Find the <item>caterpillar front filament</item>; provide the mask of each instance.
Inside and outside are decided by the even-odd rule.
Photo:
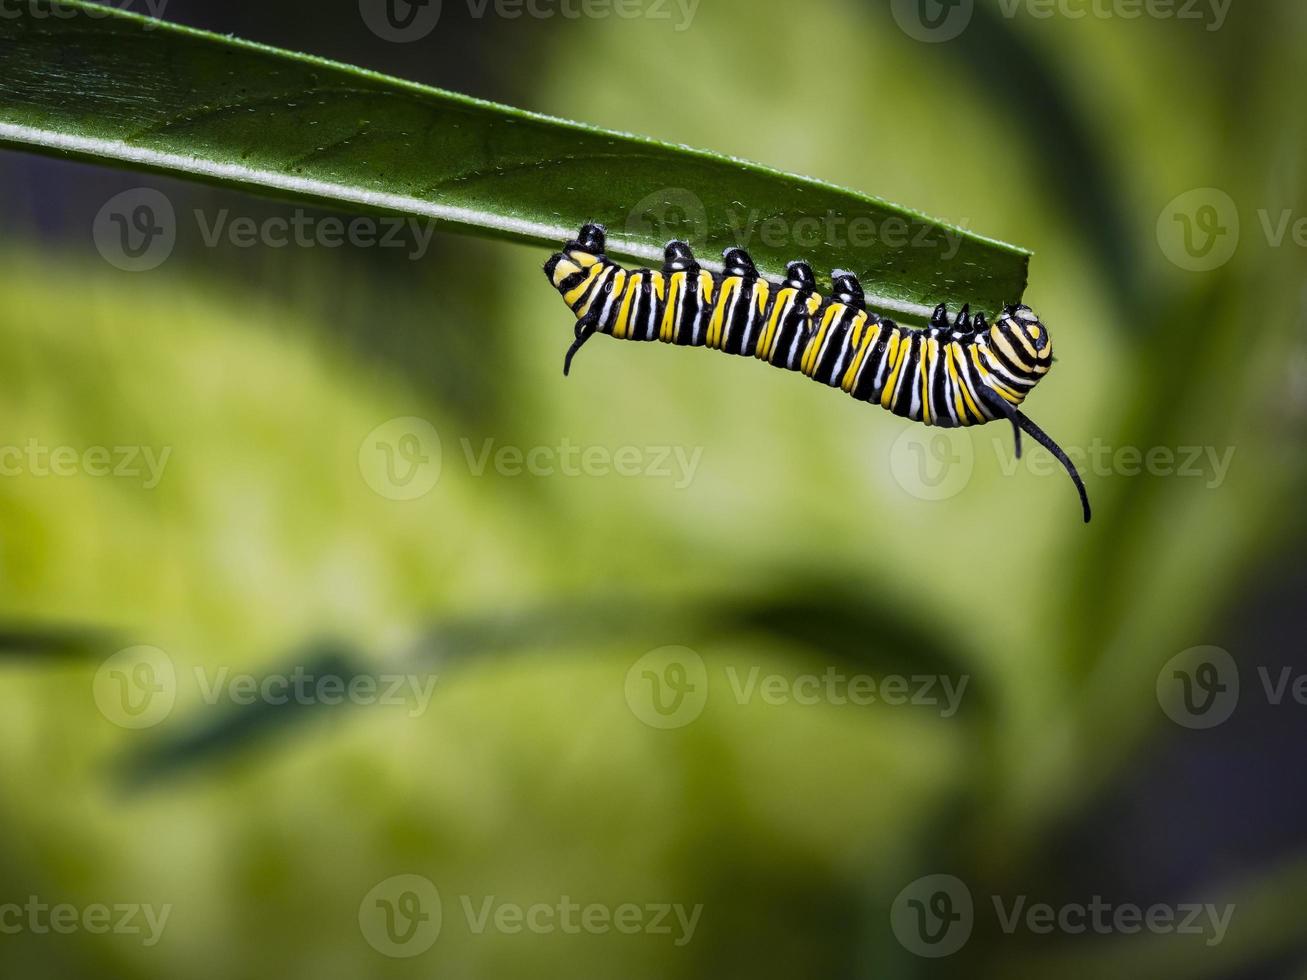
[[[748,253],[740,247],[725,250],[723,274],[701,269],[686,242],[668,243],[663,270],[627,270],[606,259],[604,227],[589,223],[546,264],[544,272],[577,318],[574,342],[566,355],[563,373],[568,374],[575,354],[596,332],[624,339],[708,347],[761,360],[797,372],[912,420],[949,429],[1007,419],[1013,426],[1018,457],[1022,430],[1050,451],[1064,465],[1079,493],[1086,523],[1092,516],[1084,484],[1067,455],[1018,408],[1052,364],[1052,344],[1047,330],[1028,306],[1008,306],[992,325],[965,305],[951,323],[942,303],[923,330],[902,327],[867,310],[862,287],[852,274],[838,270],[833,273],[833,297],[819,295],[812,269],[802,261],[789,263],[786,280],[778,285],[761,277]]]

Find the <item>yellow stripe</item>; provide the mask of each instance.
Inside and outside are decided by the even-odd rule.
[[[598,263],[600,258],[587,252],[577,250],[573,250],[566,254],[569,258],[583,268],[587,268]]]
[[[614,337],[627,338],[629,329],[629,317],[634,300],[639,291],[642,279],[641,275],[637,272],[628,277],[625,292],[623,296],[616,325],[613,332]]]
[[[996,330],[993,337],[995,344],[1001,351],[1016,367],[1025,372],[1033,373],[1033,368],[1030,366],[1020,357],[1004,335]]]
[[[985,385],[1012,404],[1020,404],[1020,400],[995,377],[981,361],[977,346],[971,346],[971,358]]]
[[[867,320],[867,316],[864,312],[858,311],[855,314],[848,337],[851,349],[855,349],[859,348],[863,328]]]
[[[890,334],[890,348],[887,355],[893,360],[893,367],[882,392],[881,401],[882,407],[889,409],[899,373],[906,357],[909,346],[908,342],[900,342],[900,333],[896,331]]]
[[[632,277],[625,270],[619,269],[613,276],[609,283],[609,288],[603,291],[616,298],[614,302],[618,303],[620,308],[620,300],[624,297],[627,287],[627,280]],[[604,307],[608,306],[608,301],[601,305],[600,312],[601,316],[603,315]]]
[[[1002,372],[1002,366],[992,350],[987,347],[981,350],[995,387],[1000,387],[1005,391],[1010,391],[1013,397],[1009,400],[1016,404],[1020,404],[1025,397],[1022,391],[1011,386]]]
[[[682,270],[671,275],[666,304],[660,329],[660,340],[669,343],[674,341],[678,314],[681,304],[681,297],[688,274]]]
[[[960,420],[966,420],[967,416],[961,393],[962,382],[955,366],[952,345],[944,347],[945,364],[949,374],[953,393],[954,410]]]
[[[735,294],[742,285],[742,280],[737,277],[732,277],[724,282],[709,325],[706,342],[707,346],[716,349],[720,349],[722,345],[724,319]]]
[[[607,279],[609,272],[615,267],[607,266],[602,271],[594,284],[590,295],[583,306],[575,311],[578,318],[582,318],[588,314],[596,299],[603,294],[602,284]],[[617,276],[613,274],[613,280]]]
[[[857,353],[853,359],[842,380],[841,385],[844,391],[851,392],[862,365],[873,346],[876,336],[879,332],[878,326],[873,329],[867,330],[866,334],[860,338],[860,344]],[[863,326],[859,323],[859,329]]]
[[[756,282],[755,295],[755,300],[757,308],[757,314],[759,318],[765,313],[768,301],[770,296],[771,284],[764,280],[759,280]]]
[[[574,306],[584,295],[586,290],[592,285],[594,281],[602,272],[604,266],[598,265],[594,265],[584,281],[564,295],[564,299],[569,307]]]
[[[708,305],[712,303],[715,289],[715,282],[711,274],[706,271],[700,271],[700,285],[704,306]]]
[[[1029,356],[1032,360],[1038,360],[1039,355],[1034,347],[1032,342],[1027,335],[1025,329],[1019,329],[1014,332],[1028,352]]]
[[[581,267],[565,258],[561,258],[557,263],[553,272],[552,281],[555,288],[559,288],[563,282],[571,276],[581,271]]]
[[[836,305],[831,305],[824,315],[818,330],[805,351],[801,360],[801,369],[805,375],[812,376],[817,366],[819,355],[834,318],[840,313],[840,307]]]
[[[959,344],[955,342],[950,345],[950,354],[957,365],[956,370],[951,364],[951,368],[956,384],[956,390],[975,421],[982,422],[986,419],[980,412],[972,399],[960,367],[965,357]],[[966,410],[959,413],[966,417]],[[962,405],[958,405],[959,409],[962,410]]]
[[[934,360],[938,353],[938,343],[935,338],[926,337],[923,352],[919,359],[922,400],[922,421],[927,425],[934,424],[930,406],[930,385],[929,366]]]
[[[782,314],[797,291],[792,288],[781,288],[776,295],[771,314],[763,337],[758,346],[758,357],[768,360],[772,357],[772,349],[775,345],[779,322]]]

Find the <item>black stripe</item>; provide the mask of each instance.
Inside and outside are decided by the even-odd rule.
[[[836,364],[841,360],[841,356],[847,343],[852,313],[849,307],[839,304],[839,311],[828,330],[824,343],[824,353],[820,354],[813,375],[814,379],[829,386],[839,386],[840,380],[834,373]]]
[[[691,345],[693,324],[699,308],[699,277],[697,272],[692,276],[687,276],[682,292],[678,300],[678,308],[675,318],[673,342],[677,345],[686,346]]]
[[[884,329],[882,325],[879,335],[866,354],[860,367],[859,374],[851,391],[852,397],[861,401],[870,401],[874,393],[874,385],[877,368],[876,356],[878,351],[883,351]],[[870,322],[867,329],[874,329]]]
[[[1038,376],[1031,372],[1024,370],[1012,362],[1001,349],[992,342],[988,344],[988,348],[993,354],[996,360],[1011,374],[1015,377],[1027,381],[1031,386],[1038,380]],[[1013,341],[1010,337],[1008,342],[1013,343],[1015,350],[1020,350],[1019,341]]]
[[[947,363],[945,351],[936,338],[936,346],[934,355],[931,359],[934,375],[930,390],[930,406],[934,424],[943,427],[955,427],[955,411],[947,394]]]
[[[801,371],[803,354],[812,332],[812,323],[806,304],[797,301],[786,314],[785,346],[777,352],[779,359],[772,361],[790,370]]]
[[[723,334],[721,348],[726,354],[742,354],[742,344],[748,320],[752,297],[753,280],[745,277],[739,277],[740,283],[731,302],[723,317]]]
[[[916,420],[918,418],[912,415],[912,391],[915,387],[915,375],[918,363],[921,337],[917,331],[908,330],[903,331],[910,346],[907,357],[896,380],[897,394],[892,396],[890,409],[893,414]]]
[[[873,382],[872,400],[879,404],[883,396],[885,386],[888,382],[891,372],[890,355],[892,348],[891,339],[901,338],[904,331],[895,322],[886,320],[883,326],[883,332],[877,343],[877,348],[875,352],[877,358],[876,373]]]
[[[760,286],[759,280],[754,280],[750,285],[748,300],[747,315],[745,319],[740,349],[740,354],[744,356],[755,356],[767,319],[768,309],[771,304],[771,292],[768,293],[768,301],[760,312],[757,303]]]
[[[604,316],[605,308],[613,297],[615,280],[621,271],[620,267],[614,266],[613,271],[607,276],[599,293],[596,297],[594,306],[591,312],[595,314],[598,319],[598,328],[599,332],[611,335],[615,326],[618,309],[617,300],[613,301],[612,307],[608,309],[608,315]]]

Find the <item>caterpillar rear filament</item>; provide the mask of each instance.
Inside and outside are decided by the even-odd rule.
[[[1023,430],[1062,462],[1078,490],[1086,523],[1092,515],[1083,481],[1064,451],[1018,408],[1052,364],[1052,345],[1047,329],[1027,306],[1007,306],[993,325],[965,305],[951,323],[945,305],[938,305],[926,329],[905,328],[868,310],[862,286],[850,272],[834,271],[832,297],[819,294],[812,269],[805,262],[790,262],[785,281],[778,285],[761,277],[746,250],[736,247],[725,250],[723,274],[701,269],[686,242],[669,242],[662,271],[624,269],[605,257],[605,228],[589,223],[545,265],[545,273],[576,317],[575,340],[565,357],[564,374],[569,372],[576,353],[597,332],[623,339],[709,347],[795,371],[925,425],[953,428],[1007,419],[1013,426],[1016,456],[1020,457]]]

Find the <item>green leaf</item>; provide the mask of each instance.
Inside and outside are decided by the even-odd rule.
[[[940,301],[967,302],[989,311],[1021,299],[1029,254],[864,195],[735,159],[537,115],[402,81],[353,67],[180,27],[74,0],[32,1],[0,20],[0,142],[62,155],[101,160],[311,201],[342,203],[356,209],[428,216],[459,229],[553,247],[590,219],[609,226],[611,253],[644,262],[659,262],[666,239],[684,237],[710,258],[735,243],[750,249],[763,273],[775,277],[795,257],[809,261],[820,274],[838,266],[860,275],[873,305],[918,318]],[[840,138],[815,128],[796,135],[805,139]]]

